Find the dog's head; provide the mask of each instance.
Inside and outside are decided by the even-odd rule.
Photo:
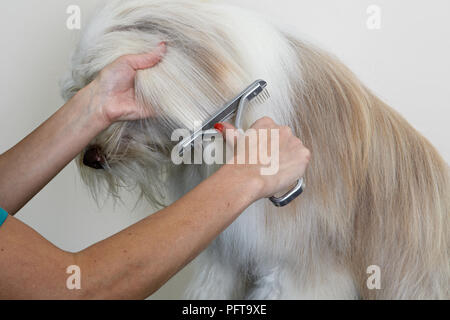
[[[175,142],[170,140],[173,130],[180,128],[192,129],[212,115],[219,108],[257,78],[265,78],[271,85],[272,103],[290,104],[282,88],[287,87],[285,73],[289,72],[289,66],[284,65],[287,46],[285,39],[273,28],[258,17],[237,8],[191,1],[176,1],[140,0],[136,1],[115,1],[99,11],[87,29],[73,57],[71,72],[63,84],[63,95],[67,100],[96,77],[100,70],[119,57],[126,54],[149,52],[164,40],[167,45],[167,53],[159,64],[151,69],[139,71],[136,78],[136,95],[138,103],[145,108],[151,108],[153,117],[145,120],[116,123],[97,136],[79,157],[79,163],[82,176],[95,194],[105,185],[111,194],[117,194],[119,186],[140,187],[143,194],[155,202],[161,200],[161,190],[167,189],[168,171],[174,170],[170,155]],[[261,115],[267,115],[267,111],[249,110],[247,118],[249,122]],[[281,122],[280,109],[268,114]]]

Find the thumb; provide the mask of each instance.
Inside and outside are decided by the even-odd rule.
[[[164,42],[161,42],[154,50],[148,53],[131,55],[127,55],[127,61],[130,66],[135,70],[141,70],[150,68],[154,66],[159,63],[166,51],[166,46]]]

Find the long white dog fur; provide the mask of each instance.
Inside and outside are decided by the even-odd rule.
[[[146,198],[153,203],[168,204],[208,176],[215,168],[204,165],[174,165],[170,160],[170,151],[174,144],[169,138],[175,128],[192,128],[195,121],[203,121],[255,79],[268,81],[271,98],[264,104],[250,108],[244,117],[246,127],[262,116],[269,116],[278,123],[290,126],[312,152],[313,157],[306,175],[308,186],[303,195],[284,208],[276,208],[267,200],[260,200],[245,211],[201,256],[201,265],[188,291],[189,298],[220,299],[242,298],[255,299],[293,299],[306,298],[345,299],[449,299],[449,233],[450,183],[447,165],[429,142],[411,127],[402,117],[372,94],[346,67],[330,55],[265,21],[263,17],[236,7],[196,1],[132,0],[111,2],[99,12],[86,30],[74,55],[70,72],[63,83],[63,96],[68,99],[91,81],[102,68],[124,54],[149,52],[161,41],[166,41],[168,50],[162,62],[154,68],[137,72],[136,93],[141,106],[154,109],[158,117],[140,121],[117,123],[102,133],[90,143],[101,150],[105,159],[104,170],[96,170],[80,165],[82,175],[95,196],[104,189],[110,194],[117,195],[121,186],[138,187]],[[381,274],[381,289],[370,289],[367,285],[367,268],[372,265],[379,266]]]

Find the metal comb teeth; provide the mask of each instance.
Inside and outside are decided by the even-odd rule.
[[[254,102],[260,104],[264,103],[265,102],[270,98],[270,94],[267,88],[265,88],[255,97],[251,100],[252,104]]]

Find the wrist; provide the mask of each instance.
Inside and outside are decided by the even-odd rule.
[[[246,166],[235,164],[225,164],[219,169],[224,175],[227,179],[231,179],[234,183],[239,189],[241,194],[247,196],[246,198],[250,203],[250,204],[264,197],[263,193],[264,187],[264,181],[259,174],[256,174],[250,170]]]
[[[104,102],[98,93],[98,88],[96,80],[94,80],[89,84],[83,88],[73,97],[74,103],[82,109],[86,119],[91,126],[97,127],[100,131],[105,129],[111,125],[112,121],[105,116],[104,111]]]

